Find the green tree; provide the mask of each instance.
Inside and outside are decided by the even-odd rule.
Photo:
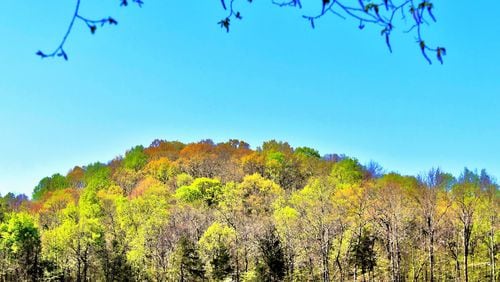
[[[376,261],[375,242],[376,238],[368,232],[364,230],[358,240],[354,242],[350,249],[351,255],[351,263],[355,265],[361,269],[362,276],[364,281],[366,281],[365,274],[373,271],[376,265]]]
[[[138,171],[144,167],[147,164],[149,156],[144,152],[144,147],[142,146],[137,146],[126,152],[125,156],[122,162],[123,162],[123,166],[127,169]]]
[[[99,262],[102,268],[104,275],[105,281],[134,281],[134,274],[126,256],[128,248],[125,231],[121,228],[117,209],[117,205],[125,200],[122,192],[120,188],[116,186],[112,186],[105,190],[98,191],[97,195],[102,216],[99,218],[104,230],[104,247],[99,254]]]
[[[190,185],[186,186],[182,186],[176,190],[175,197],[183,202],[192,203],[199,201],[203,202],[209,207],[217,205],[220,199],[222,192],[222,185],[220,181],[216,179],[204,178],[196,178]]]
[[[321,158],[321,157],[318,151],[315,149],[308,147],[299,147],[295,149],[294,154],[306,157],[313,158],[317,158],[317,159]]]
[[[235,247],[236,231],[232,228],[226,225],[215,222],[207,229],[199,241],[200,251],[202,257],[204,261],[210,277],[217,281],[221,281],[230,275],[234,269],[233,255],[235,251]]]
[[[181,257],[179,269],[180,273],[180,282],[189,281],[203,281],[205,277],[205,272],[203,264],[199,256],[196,244],[189,239],[184,235],[179,242],[179,252]]]
[[[97,192],[99,187],[88,186],[84,190],[77,204],[70,203],[63,211],[63,215],[61,224],[53,229],[47,231],[43,233],[44,257],[55,262],[59,269],[63,274],[64,279],[72,279],[79,281],[96,280],[102,271],[99,267],[99,257],[104,248],[105,239],[104,228],[100,220],[102,215],[102,211],[97,198]]]
[[[69,181],[63,176],[59,174],[55,174],[50,177],[46,177],[42,179],[39,183],[34,189],[33,194],[32,196],[34,200],[39,200],[42,196],[48,192],[60,190],[68,188],[70,185]]]
[[[245,142],[232,141],[216,145],[208,140],[181,148],[163,148],[158,144],[148,152],[147,164],[138,171],[124,167],[122,159],[117,158],[107,164],[97,163],[68,173],[71,189],[39,189],[44,193],[39,200],[31,201],[24,195],[9,193],[0,199],[0,281],[27,280],[68,281],[244,281],[410,281],[497,281],[499,252],[499,187],[485,171],[478,173],[466,169],[459,178],[434,170],[418,178],[391,173],[383,175],[366,170],[354,159],[343,157],[317,158],[311,150],[303,149],[314,156],[297,153],[286,142],[265,142],[264,150],[251,151]],[[165,157],[175,158],[177,152],[182,162],[203,163],[202,171],[217,178],[195,178],[169,170],[179,164]],[[248,174],[235,181],[221,181],[222,170],[235,169]],[[295,177],[287,170],[291,165],[310,181],[303,187],[304,178]],[[287,180],[289,185],[300,189],[284,189],[270,177]],[[43,187],[61,186],[49,176]],[[130,183],[130,193],[124,193],[123,184]],[[230,167],[223,163],[231,159]]]
[[[217,281],[221,281],[228,277],[233,271],[233,266],[232,268],[231,261],[232,257],[228,249],[225,245],[219,245],[214,251],[213,255],[210,261],[210,265],[212,270],[212,277]]]
[[[283,249],[279,238],[274,227],[270,227],[267,231],[259,240],[259,247],[261,254],[262,262],[257,268],[259,276],[262,281],[283,281],[284,278],[287,271],[287,266]]]
[[[0,222],[1,224],[4,220],[6,216],[7,210],[8,208],[6,199],[0,195]]]
[[[111,168],[101,163],[94,163],[85,167],[84,180],[86,187],[95,187],[92,189],[102,189],[106,188],[110,185],[111,179],[110,180],[111,172]]]
[[[272,143],[270,144],[265,144],[264,148],[271,147],[264,151],[266,157],[264,174],[268,178],[272,180],[286,190],[293,190],[300,189],[303,185],[306,177],[301,173],[299,161],[288,152],[291,148],[286,142],[285,145],[278,143]],[[275,148],[279,145],[285,148],[278,147],[281,151],[275,151]]]
[[[168,259],[174,249],[170,241],[167,241],[165,227],[169,220],[169,196],[166,190],[161,186],[151,186],[141,195],[132,199],[121,197],[117,199],[117,221],[120,229],[125,233],[124,243],[126,247],[126,255],[128,263],[132,266],[135,274],[134,280],[166,280],[168,263]]]
[[[346,185],[359,184],[363,180],[364,176],[363,168],[356,159],[346,158],[334,164],[331,171],[330,176],[335,185]]]
[[[38,229],[35,225],[34,221],[28,214],[22,213],[15,213],[10,215],[8,220],[0,225],[0,278],[4,281],[12,281],[21,280],[26,281],[30,280],[34,281],[38,279],[40,275],[40,256],[41,246],[40,235]]]

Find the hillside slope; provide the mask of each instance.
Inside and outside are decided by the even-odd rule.
[[[386,173],[375,163],[362,165],[355,159],[342,155],[320,156],[317,150],[307,147],[292,148],[287,142],[268,141],[254,151],[245,141],[236,140],[215,144],[210,140],[187,144],[176,141],[155,140],[148,148],[137,146],[106,164],[96,163],[71,169],[66,175],[55,174],[45,178],[35,187],[31,200],[22,195],[8,194],[0,198],[0,281],[34,280],[121,281],[337,281],[358,279],[362,281],[449,280],[459,277],[473,281],[496,281],[499,277],[495,267],[499,258],[499,187],[485,171],[478,173],[467,169],[457,178],[436,168],[418,177]]]

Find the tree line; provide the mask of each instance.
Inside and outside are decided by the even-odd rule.
[[[292,148],[287,142],[267,141],[254,150],[245,141],[235,140],[216,144],[210,140],[187,144],[176,141],[155,140],[149,147],[137,146],[107,163],[95,163],[71,169],[66,175],[56,174],[42,179],[34,189],[31,199],[24,195],[7,194],[0,198],[0,281],[398,281],[499,281],[497,266],[500,234],[498,230],[499,186],[487,172],[465,169],[457,178],[436,168],[418,176],[407,176],[392,172],[386,172],[374,162],[362,166],[355,158],[334,154],[321,156],[317,150],[307,147]]]

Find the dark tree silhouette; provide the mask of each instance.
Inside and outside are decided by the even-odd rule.
[[[326,15],[333,15],[345,19],[350,18],[359,22],[358,27],[361,31],[368,23],[382,28],[380,32],[390,52],[392,53],[391,34],[397,27],[406,33],[414,35],[418,48],[427,62],[432,65],[430,54],[435,54],[437,60],[442,64],[447,50],[443,47],[432,47],[425,42],[423,35],[423,27],[431,22],[437,22],[434,13],[434,4],[428,0],[381,0],[377,1],[367,0],[318,0],[314,1],[308,1],[308,5],[318,4],[318,13],[309,15],[304,13],[303,18],[308,21],[313,29],[316,27],[316,22]],[[42,58],[57,57],[68,59],[64,46],[71,32],[76,21],[82,22],[89,27],[90,32],[94,34],[99,26],[110,25],[116,25],[117,21],[111,17],[94,20],[82,16],[79,9],[81,0],[76,0],[76,8],[67,30],[60,44],[53,52],[47,53],[38,50],[36,54]],[[235,3],[245,1],[252,4],[253,0],[220,0],[222,7],[228,14],[217,23],[228,33],[233,20],[243,20],[242,13],[235,8]],[[284,8],[289,7],[303,9],[302,0],[271,0],[271,4]],[[137,4],[140,8],[144,4],[142,0],[120,0],[121,6],[128,6],[129,2]]]

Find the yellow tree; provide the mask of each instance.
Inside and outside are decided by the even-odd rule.
[[[44,232],[42,237],[44,257],[55,262],[62,272],[62,279],[74,279],[77,281],[86,281],[89,279],[97,279],[99,272],[90,270],[100,269],[96,263],[98,260],[98,254],[102,250],[104,241],[104,231],[99,219],[100,213],[100,209],[95,200],[95,194],[89,191],[85,191],[77,205],[71,203],[62,211],[63,215],[61,224],[54,228]]]
[[[224,224],[217,222],[215,222],[208,228],[198,242],[202,259],[205,263],[208,274],[212,281],[221,281],[223,280],[233,273],[235,263],[234,260],[236,249],[236,231],[232,228]],[[239,281],[238,273],[236,273],[236,281]]]
[[[410,200],[409,194],[416,189],[417,181],[415,178],[402,176],[394,173],[390,173],[377,180],[376,185],[372,191],[370,209],[370,213],[373,219],[376,224],[378,236],[382,242],[389,261],[388,266],[390,274],[386,279],[396,282],[403,281],[406,279],[409,268],[408,253],[412,248],[408,247],[411,237],[410,231],[411,223],[414,219],[414,202]],[[414,275],[419,270],[414,270]]]
[[[479,215],[479,210],[484,200],[481,194],[480,183],[479,178],[477,174],[467,169],[466,168],[458,180],[458,181],[452,188],[451,192],[452,192],[453,203],[452,207],[461,230],[461,234],[463,262],[463,273],[465,282],[469,282],[469,257],[471,253],[471,242],[476,233],[480,218]]]
[[[333,196],[333,202],[335,213],[337,229],[338,230],[334,242],[335,256],[334,254],[335,265],[338,271],[338,280],[343,281],[349,273],[347,267],[352,263],[353,269],[352,268],[353,279],[356,280],[360,270],[363,280],[367,272],[370,276],[374,266],[374,259],[372,251],[372,245],[366,245],[365,250],[361,253],[363,244],[367,243],[368,238],[373,241],[373,227],[368,213],[369,209],[369,190],[374,185],[368,182],[364,183],[355,183],[339,185]]]
[[[287,281],[296,281],[295,274],[296,257],[304,250],[305,241],[301,240],[300,232],[302,232],[300,225],[300,215],[297,210],[289,205],[284,198],[280,198],[275,202],[274,207],[273,220],[284,249],[286,277]]]
[[[497,249],[500,241],[500,232],[498,231],[500,228],[499,213],[500,215],[500,191],[497,184],[491,184],[486,187],[485,195],[486,199],[486,205],[485,214],[488,219],[488,225],[487,230],[486,243],[488,250],[489,254],[490,274],[491,281],[495,281],[499,279],[498,275],[496,271],[496,262],[499,258],[498,257],[498,253],[499,253]]]
[[[164,241],[167,237],[165,233],[165,228],[169,219],[168,204],[169,196],[164,186],[159,183],[148,187],[140,196],[129,200],[123,198],[117,204],[117,214],[120,227],[125,233],[125,243],[127,247],[127,260],[134,269],[138,280],[149,279],[155,279],[164,280],[167,274],[168,258],[172,250],[171,245]]]
[[[312,178],[309,182],[303,189],[296,192],[291,196],[290,204],[300,215],[300,227],[303,231],[297,236],[301,236],[304,248],[301,257],[307,261],[307,275],[313,279],[320,279],[323,281],[330,281],[330,269],[329,258],[332,245],[332,240],[335,234],[337,228],[334,214],[335,214],[333,202],[334,189],[327,178]],[[316,264],[320,264],[320,275],[316,275]]]
[[[258,240],[266,235],[264,234],[272,227],[271,218],[273,210],[272,205],[277,198],[284,195],[283,189],[278,185],[272,181],[264,178],[258,174],[253,174],[245,177],[241,183],[237,184],[231,183],[225,186],[221,201],[218,207],[218,214],[222,221],[236,230],[236,241],[242,250],[242,262],[240,262],[240,256],[237,252],[235,259],[237,261],[236,268],[237,275],[239,276],[240,264],[242,264],[242,270],[246,272],[249,271],[252,256],[257,258],[259,251]]]
[[[432,282],[436,280],[435,266],[436,262],[435,251],[436,238],[444,218],[451,205],[447,192],[453,184],[454,178],[449,174],[444,173],[438,169],[432,169],[427,174],[420,177],[419,182],[418,189],[414,191],[413,197],[417,205],[417,210],[419,214],[417,219],[427,239],[426,243],[429,272],[429,280]]]
[[[32,217],[25,213],[14,213],[9,215],[7,220],[3,223],[0,222],[0,279],[3,281],[37,281],[40,277],[39,260],[40,262],[40,235],[38,230]]]
[[[333,164],[329,177],[329,180],[335,189],[332,199],[334,210],[334,216],[336,224],[335,253],[335,264],[339,273],[339,278],[342,282],[347,274],[346,270],[349,260],[349,250],[360,244],[361,239],[365,233],[366,217],[366,204],[367,202],[366,191],[361,187],[364,179],[364,173],[363,168],[356,159],[345,158]],[[355,263],[354,274],[354,279],[356,279],[358,263]]]

